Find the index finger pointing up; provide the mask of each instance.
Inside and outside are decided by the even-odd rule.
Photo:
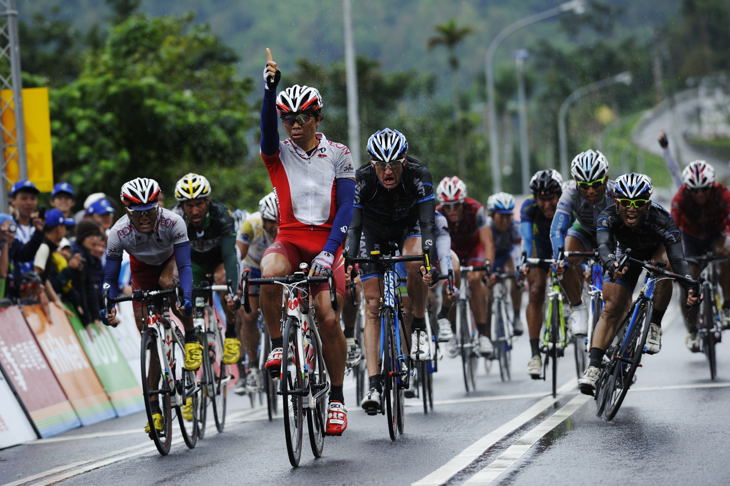
[[[267,63],[273,61],[273,57],[269,48],[266,48],[266,51]]]

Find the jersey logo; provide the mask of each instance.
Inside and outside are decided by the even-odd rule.
[[[348,228],[347,226],[342,226],[341,225],[340,230],[342,233],[346,233]]]

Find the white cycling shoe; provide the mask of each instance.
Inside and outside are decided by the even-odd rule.
[[[543,367],[543,363],[540,355],[538,354],[533,356],[528,363],[528,373],[532,379],[540,379]]]
[[[579,390],[584,394],[593,396],[596,388],[596,384],[600,376],[601,371],[598,367],[594,366],[589,366],[585,371],[582,377],[578,380]]]
[[[494,350],[492,342],[488,336],[480,335],[478,339],[478,353],[482,356],[486,358],[490,358],[493,354]]]
[[[568,319],[571,329],[572,334],[584,336],[587,334],[588,320],[588,313],[586,305],[582,303],[576,306],[570,306],[570,314]]]
[[[451,328],[451,324],[449,320],[445,318],[439,318],[438,321],[439,328],[438,337],[438,341],[442,343],[447,342],[453,338],[453,332]]]
[[[431,359],[430,346],[427,331],[417,329],[412,332],[410,359],[417,361],[425,361]]]
[[[660,326],[654,323],[651,323],[646,343],[645,345],[647,354],[655,354],[659,352],[661,348],[661,342],[662,330]]]

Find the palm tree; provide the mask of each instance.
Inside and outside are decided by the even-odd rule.
[[[454,116],[456,135],[454,139],[456,146],[459,174],[462,178],[466,176],[465,160],[463,143],[461,142],[463,134],[461,128],[459,102],[459,84],[458,79],[460,62],[456,52],[456,48],[464,39],[467,36],[473,32],[473,28],[466,26],[459,26],[453,17],[448,22],[434,26],[437,34],[428,39],[427,45],[429,50],[439,46],[444,46],[448,51],[448,63],[452,73],[452,86],[454,110]]]

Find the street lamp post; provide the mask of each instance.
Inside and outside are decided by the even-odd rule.
[[[531,24],[571,11],[580,14],[584,12],[584,0],[571,0],[546,11],[523,18],[504,28],[489,44],[486,55],[486,67],[488,118],[490,145],[490,160],[494,192],[501,192],[501,185],[498,142],[498,135],[496,117],[496,109],[494,91],[493,56],[500,43],[507,37],[516,31]]]
[[[629,85],[632,81],[632,76],[630,72],[623,72],[618,74],[584,86],[577,89],[568,96],[561,105],[558,114],[558,126],[560,157],[560,171],[565,177],[567,174],[567,135],[566,122],[567,112],[571,104],[581,97],[611,85],[619,83]]]
[[[529,191],[529,179],[530,175],[529,162],[529,153],[528,130],[526,100],[524,78],[523,74],[525,61],[528,56],[528,52],[524,49],[520,49],[515,52],[515,60],[517,73],[518,87],[518,111],[520,142],[522,193],[527,195]]]

